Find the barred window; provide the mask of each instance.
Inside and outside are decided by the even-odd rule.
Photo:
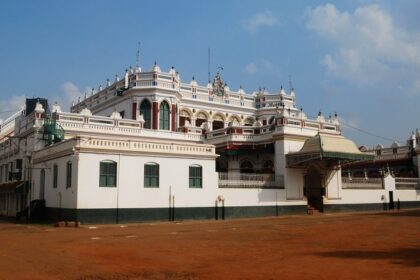
[[[104,161],[100,162],[100,177],[99,179],[100,183],[100,187],[116,187],[117,175],[117,163],[113,161]]]
[[[191,165],[193,166],[189,166],[189,187],[192,188],[202,188],[202,167],[198,165]]]
[[[58,186],[58,165],[56,164],[54,164],[53,169],[53,188],[57,188]]]
[[[70,162],[67,162],[66,169],[66,188],[70,188],[72,184],[72,162],[68,161]]]
[[[144,166],[144,187],[157,188],[159,187],[159,165],[155,163],[146,163]]]

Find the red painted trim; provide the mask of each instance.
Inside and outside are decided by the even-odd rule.
[[[176,105],[174,104],[172,104],[171,115],[171,129],[172,131],[176,131]]]
[[[135,120],[136,120],[137,114],[137,104],[138,103],[134,102],[132,104],[132,119]]]
[[[153,124],[152,128],[156,130],[157,128],[158,130],[158,103],[159,102],[155,101],[153,103]]]

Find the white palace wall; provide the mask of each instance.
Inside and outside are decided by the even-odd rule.
[[[167,157],[160,155],[160,157],[132,155],[108,154],[80,153],[79,158],[78,199],[77,208],[85,209],[90,208],[164,208],[169,206],[169,195],[175,196],[175,203],[176,207],[206,207],[214,205],[214,201],[218,194],[217,189],[218,183],[214,160],[210,159],[186,158]],[[111,160],[117,162],[117,187],[99,187],[99,163],[104,160]],[[159,188],[144,187],[144,164],[152,162],[159,164]],[[198,165],[202,166],[203,176],[203,184],[202,188],[189,188],[189,166]]]

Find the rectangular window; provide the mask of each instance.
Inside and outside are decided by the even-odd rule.
[[[53,188],[57,188],[58,186],[58,166],[56,163],[53,167]]]
[[[109,161],[111,162],[100,162],[100,187],[116,187],[117,173],[117,162],[113,162]]]
[[[22,159],[16,159],[16,170],[17,170],[21,171],[22,169],[22,161],[23,163]]]
[[[66,178],[66,188],[70,188],[72,183],[72,163],[70,162],[68,162],[66,167],[67,171]]]
[[[144,187],[157,188],[159,187],[159,165],[157,164],[145,164],[144,167]]]
[[[189,169],[189,187],[192,188],[202,188],[202,167],[200,166],[190,166]]]

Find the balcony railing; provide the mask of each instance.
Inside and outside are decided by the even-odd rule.
[[[258,174],[224,173],[219,173],[219,188],[273,188],[284,189],[284,179],[283,175],[267,174]]]
[[[420,178],[400,178],[396,177],[395,180],[396,189],[420,189]]]
[[[383,183],[382,178],[342,178],[342,188],[345,189],[383,189]]]

